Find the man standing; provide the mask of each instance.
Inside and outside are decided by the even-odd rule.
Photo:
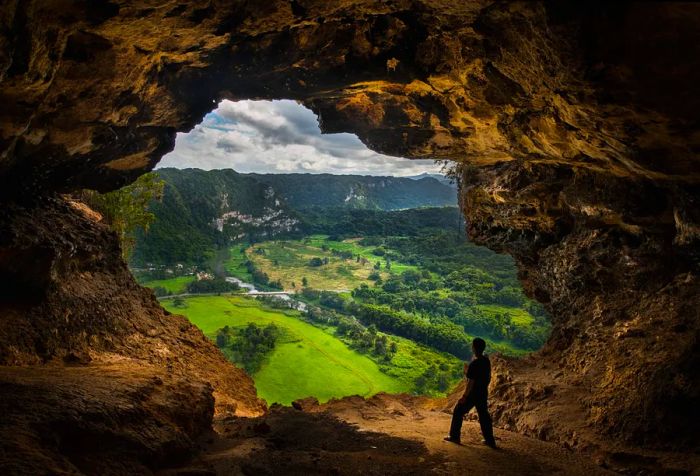
[[[485,340],[476,337],[472,343],[472,350],[475,358],[469,365],[466,373],[467,381],[467,386],[464,394],[459,400],[453,411],[450,433],[444,440],[459,444],[461,440],[461,430],[463,418],[472,408],[476,407],[485,444],[492,448],[497,448],[493,434],[492,421],[487,408],[488,387],[491,377],[491,366],[488,357],[483,354],[486,346]]]

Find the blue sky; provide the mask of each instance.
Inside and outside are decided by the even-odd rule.
[[[189,133],[178,133],[175,149],[161,160],[157,167],[197,168],[210,169],[232,168],[240,172],[275,173],[318,173],[411,176],[425,172],[439,173],[441,167],[430,160],[411,160],[383,155],[371,151],[353,134],[321,134],[316,115],[305,107],[290,100],[268,101],[242,101],[234,102],[225,100]]]

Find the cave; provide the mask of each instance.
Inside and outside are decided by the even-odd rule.
[[[624,471],[690,471],[698,450],[700,295],[700,139],[696,115],[700,105],[700,6],[669,3],[460,2],[407,0],[322,2],[313,0],[152,2],[103,0],[87,2],[7,2],[1,7],[0,214],[0,353],[2,462],[8,473],[139,473],[182,463],[196,453],[195,439],[211,430],[212,418],[259,417],[267,411],[248,376],[231,365],[186,319],[166,314],[152,294],[134,281],[121,257],[117,238],[80,205],[64,195],[82,189],[115,190],[153,168],[174,145],[176,133],[190,130],[222,99],[293,99],[317,113],[323,132],[352,132],[375,152],[410,158],[453,160],[460,173],[460,202],[471,241],[514,256],[526,294],[543,303],[554,320],[552,334],[542,351],[526,359],[498,361],[491,389],[496,426],[591,455],[603,466]]]

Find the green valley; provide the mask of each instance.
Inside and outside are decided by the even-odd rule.
[[[164,200],[152,206],[157,219],[148,233],[139,235],[131,264],[139,282],[153,288],[169,311],[185,315],[207,335],[227,357],[252,375],[262,399],[285,404],[311,395],[322,401],[347,395],[371,395],[378,392],[403,392],[428,395],[445,395],[461,377],[462,362],[471,358],[470,342],[476,335],[487,340],[487,352],[521,356],[540,348],[549,334],[550,324],[543,307],[523,295],[512,258],[472,244],[463,233],[465,225],[456,206],[442,206],[451,196],[436,179],[411,180],[368,177],[336,177],[327,182],[317,176],[296,175],[268,176],[238,174],[232,171],[160,170],[166,183]],[[402,204],[415,208],[395,209]]]

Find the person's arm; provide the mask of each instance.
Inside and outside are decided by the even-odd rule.
[[[477,371],[476,367],[479,365],[475,360],[471,364],[467,365],[465,363],[465,376],[467,379],[467,383],[465,391],[462,397],[460,398],[459,403],[462,404],[464,403],[471,392],[475,384],[474,376],[475,378],[475,372]]]
[[[472,389],[474,385],[474,380],[470,378],[467,378],[467,385],[464,393],[462,397],[460,398],[459,403],[461,404],[465,403],[466,400]]]

